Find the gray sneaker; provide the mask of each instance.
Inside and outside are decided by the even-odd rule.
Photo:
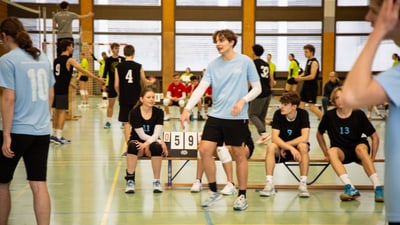
[[[234,203],[233,209],[237,211],[242,211],[247,209],[248,207],[248,205],[247,200],[243,194],[238,197],[237,198]]]
[[[153,193],[161,193],[163,192],[161,187],[160,180],[155,180],[153,183]]]
[[[274,186],[272,182],[267,182],[263,190],[262,189],[259,193],[261,197],[269,197],[275,194],[275,190]]]
[[[128,194],[135,193],[135,182],[132,180],[128,180],[126,184],[125,194],[126,193]]]
[[[208,198],[202,202],[201,206],[204,207],[210,207],[216,203],[216,202],[222,198],[222,194],[218,192],[211,192],[210,190]]]

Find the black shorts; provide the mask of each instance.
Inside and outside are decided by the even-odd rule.
[[[118,95],[114,87],[110,86],[107,86],[107,88],[108,98],[116,98]]]
[[[119,106],[121,107],[120,108],[118,120],[121,122],[128,122],[129,120],[129,114],[132,109],[134,105],[131,105],[123,104]]]
[[[220,119],[212,117],[209,117],[205,125],[202,136],[202,140],[205,140],[217,143],[217,146],[222,146],[223,142],[227,145],[236,146],[242,146],[242,144],[248,142],[248,137],[252,137],[248,127],[248,120],[244,119],[245,120],[234,120]]]
[[[303,85],[303,87],[300,94],[301,96],[301,101],[303,102],[315,104],[317,99],[318,86],[315,86]]]
[[[88,76],[85,76],[83,75],[79,77],[79,81],[87,82],[88,80]]]
[[[207,96],[205,97],[204,98],[204,104],[210,106],[212,105],[212,97]]]
[[[63,109],[68,110],[69,105],[68,103],[69,97],[68,99],[68,94],[64,95],[56,95],[55,94],[53,103],[52,107],[56,109]]]
[[[27,180],[32,181],[46,181],[47,171],[47,163],[50,140],[50,136],[46,135],[38,136],[22,134],[11,134],[12,141],[11,144],[11,148],[15,154],[14,158],[7,158],[0,152],[0,183],[9,183],[13,179],[13,175],[20,159],[23,158],[26,172],[27,174]],[[0,131],[0,140],[1,146],[3,143],[3,133],[4,132]]]
[[[291,161],[295,160],[294,159],[294,158],[291,152],[289,151],[291,150],[285,150],[286,155],[287,156],[283,157],[280,152],[281,150],[280,148],[279,151],[279,155],[278,153],[275,157],[275,162],[277,163],[281,163]],[[310,143],[306,143],[308,144],[308,149],[310,152]],[[297,149],[297,145],[295,148]]]
[[[298,84],[298,82],[293,78],[291,78],[286,81],[286,82],[291,85]]]
[[[249,150],[249,154],[248,159],[250,159],[254,151],[254,143],[251,137],[251,136],[252,135],[248,136],[246,141],[245,143]]]
[[[361,161],[357,156],[355,150],[356,146],[360,144],[364,144],[366,145],[368,149],[368,153],[370,153],[370,146],[368,141],[367,138],[362,138],[362,140],[358,143],[355,144],[354,147],[350,148],[350,149],[339,147],[343,152],[345,156],[344,160],[342,162],[343,164],[347,164],[350,163],[355,162],[359,164],[361,163]]]

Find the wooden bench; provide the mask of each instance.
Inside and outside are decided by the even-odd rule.
[[[173,184],[173,181],[180,173],[188,163],[192,160],[197,160],[197,157],[164,157],[163,160],[168,160],[168,181],[166,185],[168,189],[172,189],[174,187],[188,187],[192,184],[188,183]],[[329,166],[331,164],[327,162],[322,158],[310,159],[309,167],[319,167],[321,168],[318,172],[316,176],[309,182],[307,184],[310,188],[321,189],[339,189],[343,188],[343,185],[316,185],[314,184],[321,176],[326,170]],[[300,178],[294,172],[291,167],[295,166],[298,167],[298,162],[292,161],[282,163],[288,170],[293,177],[299,182]],[[174,174],[173,171],[172,161],[176,160],[183,160],[185,161]],[[264,186],[264,184],[248,184],[248,189],[262,189]],[[289,188],[297,188],[298,185],[276,185],[276,188],[288,189]],[[372,185],[356,185],[359,190],[371,189]],[[265,163],[265,158],[254,158],[249,160],[249,162],[260,162]],[[383,159],[377,159],[373,162],[382,163],[386,161]]]

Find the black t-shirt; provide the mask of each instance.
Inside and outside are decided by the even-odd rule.
[[[306,63],[306,66],[304,71],[304,75],[307,76],[311,74],[311,70],[312,66],[311,66],[313,62],[316,62],[318,66],[317,71],[317,73],[314,79],[312,80],[305,80],[303,84],[303,86],[307,86],[316,87],[318,85],[317,80],[318,82],[319,72],[319,63],[317,59],[315,58],[311,58],[313,59],[308,59]]]
[[[270,95],[271,95],[270,78],[270,71],[269,64],[263,60],[261,59],[255,59],[254,61],[258,74],[259,75],[262,88],[262,92],[261,93],[257,98],[266,97]]]
[[[288,121],[286,117],[286,115],[282,115],[279,109],[275,111],[273,118],[272,125],[272,129],[275,129],[280,130],[279,136],[282,140],[286,142],[294,139],[301,136],[301,130],[304,128],[310,128],[309,116],[307,111],[303,110],[304,109],[297,108],[297,115],[294,121]]]
[[[355,147],[355,145],[359,144],[363,137],[363,134],[370,136],[375,133],[375,129],[368,119],[363,111],[359,110],[354,110],[351,115],[347,118],[343,119],[337,116],[336,109],[332,109],[327,112],[323,115],[322,119],[318,127],[318,131],[322,134],[327,130],[330,141],[331,147],[338,147],[342,149],[351,149]]]
[[[67,68],[67,63],[68,59],[72,56],[61,55],[55,59],[53,65],[53,73],[55,78],[54,93],[57,95],[67,95],[68,93],[70,83],[72,76],[73,70],[72,66],[69,71]]]
[[[119,78],[119,87],[120,91],[119,100],[120,104],[134,105],[139,99],[141,88],[140,72],[142,65],[133,61],[124,61],[117,65],[118,74]]]
[[[108,87],[110,87],[113,89],[114,89],[115,77],[115,69],[118,64],[126,60],[125,59],[125,58],[121,56],[119,56],[116,58],[115,58],[111,56],[106,59],[104,71],[103,76],[104,80],[108,74]]]
[[[146,120],[142,117],[140,109],[140,107],[136,107],[130,111],[129,118],[130,123],[132,127],[131,136],[130,135],[130,140],[141,140],[138,135],[135,131],[136,128],[143,128],[144,131],[147,135],[152,136],[154,132],[155,125],[160,124],[158,125],[163,125],[164,116],[164,112],[160,109],[155,107],[152,108],[152,115],[150,119]]]

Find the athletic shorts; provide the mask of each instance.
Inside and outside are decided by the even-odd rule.
[[[134,105],[128,105],[122,104],[124,105],[120,105],[120,108],[118,120],[121,122],[128,122],[129,120],[129,114],[132,109]]]
[[[362,138],[362,140],[358,143],[355,144],[354,147],[348,149],[340,147],[337,148],[340,148],[343,152],[345,157],[342,163],[345,164],[346,164],[350,163],[355,162],[359,164],[361,163],[361,161],[357,156],[355,150],[356,146],[360,144],[364,144],[366,145],[368,149],[368,153],[370,153],[370,146],[368,141],[367,138]]]
[[[50,136],[46,135],[38,136],[22,134],[11,134],[12,141],[11,144],[11,148],[15,154],[14,158],[7,158],[0,152],[0,183],[8,183],[12,181],[15,170],[22,156],[24,162],[25,168],[27,175],[27,180],[32,181],[46,181],[47,171],[47,163],[50,140]],[[3,133],[4,132],[0,131],[0,140],[1,146],[3,143]]]
[[[286,155],[287,156],[283,157],[280,152],[281,150],[280,148],[279,151],[279,155],[278,153],[275,157],[275,162],[277,163],[281,163],[291,161],[295,160],[294,159],[294,158],[290,150],[285,150]],[[308,149],[310,152],[310,143],[306,143],[308,144]],[[295,148],[297,149],[297,145]]]
[[[116,92],[114,87],[108,86],[107,87],[108,98],[116,98],[118,96],[117,92]]]
[[[316,85],[315,87],[307,85],[305,87],[304,84],[300,94],[301,96],[301,101],[303,102],[315,104],[317,99],[317,94],[318,88]]]
[[[56,95],[55,94],[53,103],[52,107],[56,109],[63,109],[68,110],[68,106],[69,106],[68,102],[69,98],[68,99],[68,94],[64,95]]]
[[[286,81],[286,82],[291,85],[298,84],[298,82],[293,78],[291,78]]]
[[[210,106],[212,105],[212,97],[206,96],[208,97],[204,97],[204,104]]]
[[[82,81],[87,82],[88,80],[88,76],[80,76],[79,79],[79,81]]]
[[[248,142],[248,137],[252,137],[251,136],[248,126],[248,119],[238,120],[233,120],[221,119],[213,117],[209,117],[205,125],[202,135],[202,140],[205,140],[217,143],[217,146],[222,146],[222,144],[234,146],[242,146],[242,144]]]

